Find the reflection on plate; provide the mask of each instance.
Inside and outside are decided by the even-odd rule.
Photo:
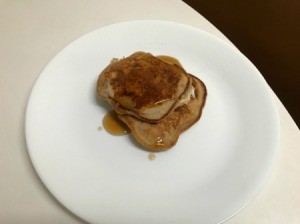
[[[238,50],[209,34],[191,27],[175,23],[159,21],[134,21],[108,26],[91,32],[78,39],[63,49],[45,68],[33,88],[27,108],[26,121],[26,137],[29,153],[37,173],[50,191],[63,205],[82,218],[92,223],[138,223],[218,223],[227,219],[242,209],[260,190],[270,173],[278,145],[279,127],[276,108],[266,82],[254,66]],[[208,92],[207,103],[199,122],[182,134],[176,146],[165,152],[157,153],[155,160],[149,161],[147,151],[141,149],[130,136],[113,137],[104,131],[97,131],[107,110],[107,105],[97,99],[95,87],[98,75],[113,57],[127,56],[138,50],[147,51],[157,55],[170,55],[180,60],[187,71],[201,78],[207,86]]]

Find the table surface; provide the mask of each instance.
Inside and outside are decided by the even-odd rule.
[[[139,0],[109,1],[99,0],[83,1],[79,0],[69,1],[64,0],[44,1],[16,1],[2,0],[0,4],[0,99],[0,217],[0,223],[86,223],[62,206],[48,191],[38,177],[30,161],[27,150],[24,131],[24,120],[27,101],[34,83],[42,70],[53,57],[66,45],[75,39],[92,30],[113,23],[139,19],[153,19],[173,21],[193,26],[209,32],[227,41],[230,41],[202,16],[183,2],[178,0],[154,1]],[[300,131],[282,104],[274,94],[280,120],[280,148],[272,174],[268,181],[257,197],[241,212],[226,222],[230,224],[246,223],[281,224],[293,224],[300,223],[300,162]]]

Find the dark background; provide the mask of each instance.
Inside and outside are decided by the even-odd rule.
[[[206,18],[235,44],[243,54],[247,56],[260,71],[268,83],[284,105],[293,118],[297,125],[300,126],[300,106],[299,102],[300,94],[300,6],[300,0],[223,0],[183,0]]]

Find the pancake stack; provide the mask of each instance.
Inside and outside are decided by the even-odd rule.
[[[122,59],[113,59],[109,65],[102,71],[98,78],[97,89],[98,95],[103,99],[109,102],[118,115],[119,119],[123,121],[130,129],[133,135],[145,148],[155,151],[160,151],[168,149],[176,144],[180,134],[199,120],[206,100],[206,88],[204,84],[201,80],[185,71],[180,65],[167,62],[149,53],[141,52],[136,52],[130,56]]]

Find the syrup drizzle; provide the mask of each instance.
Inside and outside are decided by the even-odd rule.
[[[111,111],[107,113],[103,119],[102,124],[106,131],[111,134],[117,136],[125,135],[129,133],[130,131],[128,127],[119,119],[116,112],[115,111]]]

